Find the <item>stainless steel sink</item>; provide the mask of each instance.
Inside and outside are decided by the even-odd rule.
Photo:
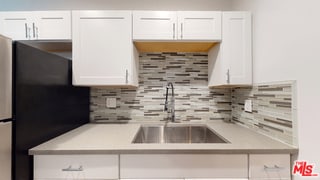
[[[162,125],[158,126],[142,126],[137,133],[132,143],[186,143],[190,144],[197,143],[228,143],[228,141],[204,125],[189,125],[179,126]]]

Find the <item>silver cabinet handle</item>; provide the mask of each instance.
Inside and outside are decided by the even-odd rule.
[[[35,27],[36,31],[36,39],[40,38],[39,37],[38,32],[38,27]]]
[[[175,39],[175,23],[173,23],[173,39]]]
[[[126,82],[124,83],[128,84],[128,74],[129,76],[128,71],[126,68]]]
[[[226,73],[226,82],[229,83],[230,83],[230,70],[228,69]]]
[[[264,170],[279,170],[284,168],[277,166],[279,165],[275,165],[270,167],[266,165],[264,165]]]
[[[84,171],[82,164],[81,166],[80,164],[79,168],[72,168],[71,164],[69,167],[62,169],[62,171],[66,171],[70,172],[75,171]]]
[[[28,29],[28,38],[30,41],[31,37],[31,28],[30,27],[26,28]]]
[[[181,23],[181,39],[183,39],[183,23]]]
[[[26,22],[25,24],[25,30],[26,40],[28,37],[28,26]]]
[[[35,35],[36,32],[35,31],[35,23],[32,23],[33,33],[33,38],[37,37]]]

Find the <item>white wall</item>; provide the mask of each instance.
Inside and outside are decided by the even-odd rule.
[[[100,9],[123,9],[133,10],[137,9],[146,10],[146,9],[151,10],[224,10],[230,8],[230,0],[0,0],[0,11],[11,10],[59,10],[82,9],[93,9],[91,10]]]
[[[269,82],[287,80],[297,80],[297,100],[298,120],[299,160],[307,160],[317,164],[316,170],[320,173],[320,99],[320,8],[320,0],[233,0],[234,10],[248,10],[253,12],[254,19],[253,33],[254,31],[253,39],[254,69],[253,67],[254,83]]]

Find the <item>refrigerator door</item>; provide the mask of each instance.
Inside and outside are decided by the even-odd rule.
[[[12,40],[1,35],[0,36],[0,120],[9,119],[13,118],[12,117]]]
[[[12,122],[0,122],[0,180],[11,180],[11,158],[12,132]]]

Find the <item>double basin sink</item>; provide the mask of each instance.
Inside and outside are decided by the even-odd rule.
[[[228,143],[228,141],[212,130],[205,125],[152,125],[148,126],[141,126],[134,139],[132,143],[140,144],[151,143],[163,144],[168,143],[186,143],[190,144],[197,143]]]

